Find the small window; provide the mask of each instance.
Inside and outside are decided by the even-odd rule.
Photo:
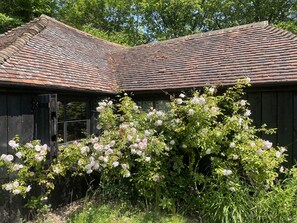
[[[168,107],[169,101],[167,100],[157,100],[159,101],[155,101],[155,108],[158,110],[164,111],[165,112],[169,110],[169,105]]]
[[[88,117],[88,103],[85,101],[58,101],[58,136],[60,142],[67,142],[76,140],[84,138],[90,133],[90,120]]]
[[[154,101],[138,101],[137,104],[145,111],[151,110],[149,109],[153,107],[154,107],[153,102]]]
[[[138,101],[137,104],[145,111],[151,110],[150,109],[150,108],[154,108],[158,110],[167,111],[168,111],[168,105],[169,101],[167,100],[158,100],[154,101]]]

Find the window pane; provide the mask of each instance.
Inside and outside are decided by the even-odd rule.
[[[78,120],[87,119],[87,103],[85,102],[68,102],[66,106],[66,120]]]
[[[169,110],[168,104],[169,102],[165,100],[159,100],[155,102],[156,109],[159,110],[165,111],[165,112]]]
[[[67,122],[67,141],[70,141],[85,138],[88,133],[87,128],[87,121],[81,121],[77,122]]]
[[[149,110],[152,106],[153,108],[153,101],[138,101],[137,104],[145,111]]]
[[[64,121],[64,104],[62,102],[58,101],[58,121]]]
[[[64,123],[62,122],[63,123],[58,123],[58,142],[63,143],[64,141]]]

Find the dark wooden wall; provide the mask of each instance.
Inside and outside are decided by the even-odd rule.
[[[34,127],[34,117],[31,105],[34,98],[34,95],[18,94],[0,94],[0,154],[7,153],[12,153],[11,149],[8,145],[8,141],[14,137],[17,133],[21,138],[22,142],[29,141],[33,139]],[[10,196],[6,191],[0,190],[0,222],[16,222],[18,218],[19,220],[20,214],[19,210],[22,203],[20,199],[21,198]],[[13,176],[8,176],[4,168],[0,168],[0,184],[4,183],[13,178]]]
[[[284,146],[288,149],[287,166],[291,166],[296,164],[297,158],[297,91],[267,91],[263,92],[248,92],[247,98],[250,103],[252,113],[251,117],[254,121],[254,124],[259,127],[266,122],[268,128],[277,128],[276,134],[268,135],[262,134],[262,137],[273,142],[274,145]]]
[[[3,154],[11,153],[12,151],[7,142],[12,139],[16,135],[20,135],[21,143],[25,143],[34,139],[41,139],[40,136],[47,135],[48,131],[45,129],[49,122],[48,118],[49,111],[40,111],[47,108],[38,109],[37,103],[41,95],[49,92],[37,92],[33,94],[27,94],[22,92],[12,93],[0,93],[0,155]],[[8,192],[4,191],[0,188],[0,223],[12,223],[17,222],[21,216],[20,210],[21,210],[24,201],[18,196],[11,196]],[[96,130],[96,109],[98,97],[93,95],[83,95],[76,98],[77,99],[82,98],[89,102],[89,117],[91,121],[90,132],[95,134]],[[0,185],[13,179],[13,176],[7,174],[4,168],[0,168]],[[58,94],[58,97],[68,97],[70,94]],[[46,140],[42,143],[47,143]]]

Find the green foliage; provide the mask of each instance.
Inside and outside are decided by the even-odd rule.
[[[274,223],[282,222],[297,222],[297,214],[296,216],[297,208],[296,198],[297,193],[296,168],[292,168],[289,175],[293,176],[292,177],[283,181],[279,182],[278,186],[274,187],[269,191],[260,191],[258,196],[256,197],[255,206],[250,208],[255,209],[255,222],[276,222]]]
[[[211,184],[209,189],[205,193],[201,195],[202,197],[200,201],[203,205],[202,214],[203,218],[205,222],[222,223],[234,222],[238,223],[247,222],[253,222],[250,209],[252,208],[254,203],[250,200],[254,198],[248,194],[250,193],[245,186],[229,181],[229,188],[227,189],[225,183],[215,183]],[[229,189],[232,188],[232,190]]]
[[[235,0],[227,0],[223,1],[217,0],[208,0],[204,1],[204,5],[206,17],[206,26],[210,28],[207,29],[219,29],[241,24],[247,24],[249,23],[267,20],[271,23],[276,23],[289,21],[293,19],[296,20],[296,11],[297,2],[288,0],[271,0],[265,1]]]
[[[0,0],[0,12],[10,17],[22,22],[26,22],[35,17],[45,14],[52,16],[72,26],[90,33],[104,39],[118,43],[132,46],[158,40],[164,40],[200,32],[225,28],[237,25],[246,24],[265,20],[296,33],[296,17],[297,1],[293,0],[270,0],[266,1],[244,0],[151,0],[135,1],[137,0],[31,0]],[[11,24],[5,26],[0,30],[6,30],[12,27]],[[19,24],[19,22],[12,25],[14,26]]]
[[[2,13],[0,13],[0,33],[2,33],[6,31],[7,30],[22,24],[22,22],[18,19],[13,18],[6,15]]]
[[[295,34],[297,34],[297,21],[295,20],[293,21],[281,22],[276,25],[278,27],[282,28],[291,32]]]
[[[252,121],[249,117],[248,102],[242,99],[243,89],[249,82],[248,78],[238,82],[235,86],[228,89],[223,94],[217,94],[216,87],[208,87],[201,91],[195,91],[190,95],[181,94],[170,102],[166,113],[155,109],[145,112],[128,96],[119,97],[117,103],[107,99],[100,102],[97,108],[99,115],[98,127],[101,131],[101,136],[93,136],[84,140],[59,147],[59,158],[52,161],[51,165],[47,165],[45,159],[48,151],[46,145],[42,145],[37,141],[20,146],[17,138],[8,142],[16,153],[12,155],[3,154],[0,159],[0,166],[6,166],[9,172],[17,176],[14,181],[3,185],[3,189],[26,196],[32,185],[40,185],[43,190],[41,197],[30,203],[40,205],[46,198],[54,187],[56,178],[80,175],[92,175],[100,180],[100,188],[105,197],[116,198],[123,200],[128,200],[148,208],[161,209],[173,213],[197,213],[207,222],[287,222],[287,219],[296,219],[296,170],[292,169],[284,182],[277,182],[279,172],[287,172],[281,165],[285,159],[285,147],[273,147],[272,143],[258,137],[257,133],[263,130],[266,134],[274,132],[263,127],[259,130],[252,126]],[[20,158],[15,163],[15,157]],[[278,211],[273,211],[276,206]]]
[[[59,14],[58,18],[67,23],[79,29],[81,29],[98,37],[111,41],[125,45],[138,45],[147,42],[147,39],[136,18],[139,16],[134,13],[133,1],[96,0],[66,0],[63,5],[63,7],[59,10]]]
[[[191,34],[198,32],[203,29],[203,15],[202,0],[184,0],[180,1],[174,0],[145,0],[138,3],[139,11],[142,17],[141,21],[143,26],[146,27],[151,39],[164,40]]]
[[[122,203],[108,202],[104,204],[100,201],[94,204],[86,205],[83,210],[76,214],[70,217],[68,221],[70,223],[85,223],[89,222],[112,223],[119,223],[117,222],[126,223],[142,223],[146,222],[165,223],[184,223],[189,222],[187,219],[176,214],[170,215],[153,211],[144,211],[140,209],[136,208],[131,208],[131,205],[129,205]]]
[[[130,33],[125,31],[121,31],[115,32],[114,31],[110,32],[104,31],[100,29],[96,28],[93,27],[92,24],[87,24],[82,27],[81,30],[88,33],[101,39],[107,40],[111,42],[117,43],[123,45],[129,46],[130,45],[138,45],[142,44],[146,42],[145,38],[146,38],[144,34],[139,31],[140,32],[136,35],[141,38],[134,38],[135,33]]]
[[[233,26],[267,20],[271,23],[280,24],[280,26],[288,29],[294,32],[296,25],[296,12],[297,2],[285,0],[254,1],[246,0],[240,1],[228,0],[224,1],[218,0],[208,0],[204,1],[198,0],[145,0],[139,1],[131,0],[127,1],[121,0],[116,1],[112,0],[90,1],[80,0],[73,1],[69,1],[65,10],[62,9],[61,18],[73,25],[79,28],[85,25],[90,25],[94,28],[108,33],[108,36],[118,33],[124,33],[127,37],[126,44],[131,45],[135,45],[150,41],[169,39],[199,32],[225,28]]]
[[[29,21],[36,17],[40,16],[42,14],[46,14],[50,16],[55,16],[58,10],[61,10],[58,6],[58,0],[0,0],[0,33],[7,31],[7,30],[20,25],[21,24]],[[7,17],[4,21],[2,16],[6,16]]]
[[[46,144],[42,145],[40,143],[38,140],[33,141],[21,146],[19,144],[19,138],[16,136],[14,139],[9,141],[9,144],[13,149],[15,153],[14,155],[8,154],[2,154],[0,160],[0,166],[6,166],[7,170],[9,174],[16,174],[17,178],[13,181],[7,184],[2,186],[2,188],[16,195],[19,194],[25,197],[27,193],[31,190],[32,186],[36,184],[40,186],[43,186],[47,189],[53,189],[54,186],[52,182],[53,177],[51,171],[46,164],[46,157],[48,152],[48,148]],[[44,197],[40,197],[40,199],[47,199]],[[46,196],[49,193],[45,193]]]

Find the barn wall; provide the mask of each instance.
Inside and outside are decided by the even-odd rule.
[[[21,137],[22,143],[33,139],[34,127],[34,117],[31,105],[35,95],[25,94],[0,94],[0,150],[0,154],[7,153],[12,153],[11,149],[7,145],[9,140],[13,138],[17,134]],[[22,206],[22,202],[20,198],[9,195],[6,191],[0,190],[0,222],[15,222],[19,219],[20,215],[20,207]],[[13,176],[8,176],[4,168],[0,168],[0,182],[1,184],[13,178]]]
[[[291,166],[296,164],[297,158],[297,92],[293,91],[267,91],[263,92],[248,92],[247,98],[250,103],[250,107],[252,112],[251,118],[253,119],[255,125],[258,127],[265,123],[268,128],[277,128],[276,134],[270,135],[262,134],[263,138],[271,141],[275,145],[285,146],[288,150],[288,156],[287,158],[288,162],[285,166]]]
[[[0,155],[13,152],[8,145],[8,141],[12,139],[15,135],[19,135],[22,143],[24,143],[32,140],[38,138],[37,132],[43,131],[42,125],[48,124],[48,117],[41,117],[43,116],[40,111],[36,106],[40,95],[45,92],[37,92],[33,94],[26,94],[22,92],[10,93],[0,93]],[[7,192],[0,188],[0,223],[12,223],[17,222],[21,216],[20,210],[22,209],[24,202],[19,196],[12,196]],[[76,97],[76,99],[83,98],[91,102],[88,110],[91,123],[90,130],[91,134],[96,132],[96,115],[95,108],[97,104],[98,97],[91,95],[83,95]],[[13,178],[13,176],[9,176],[6,172],[4,168],[0,168],[0,185],[7,182]],[[66,191],[63,195],[60,191],[59,196],[63,196],[63,198],[70,200]],[[58,94],[59,96],[68,98],[68,94]],[[61,201],[58,200],[56,203]]]

